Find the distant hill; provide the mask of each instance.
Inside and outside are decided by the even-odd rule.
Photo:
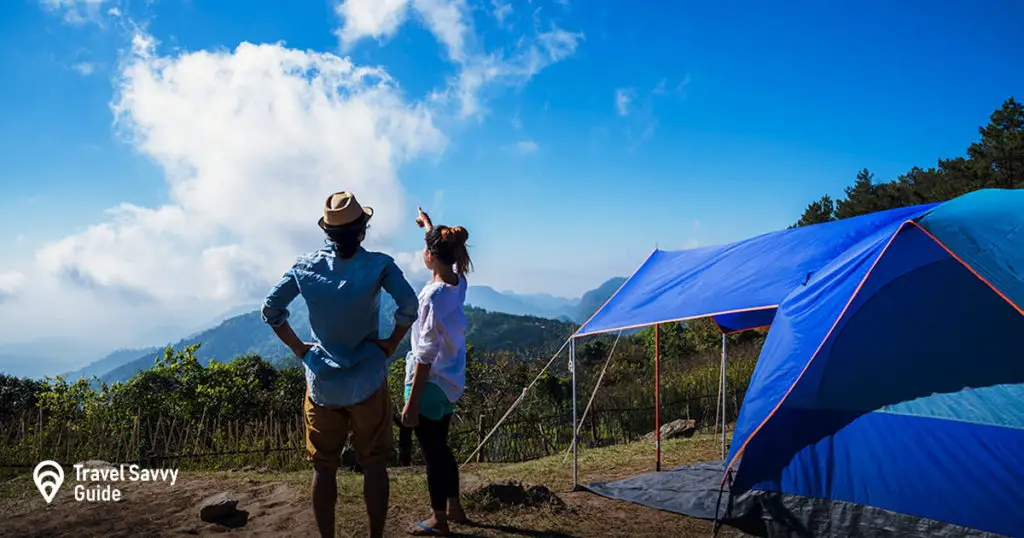
[[[519,295],[500,292],[488,286],[470,286],[467,291],[466,303],[485,310],[510,314],[542,317],[554,319],[564,315],[568,315],[575,302],[566,298],[560,305],[555,297]]]
[[[55,368],[73,368],[89,358],[98,355],[100,351],[86,342],[65,338],[43,338],[26,341],[0,344],[0,373],[18,377],[40,379],[48,374],[52,374]]]
[[[524,351],[555,352],[575,330],[577,324],[532,316],[523,316],[487,311],[479,308],[467,307],[466,314],[468,324],[467,335],[467,342],[473,345],[475,349],[482,351]]]
[[[544,349],[554,338],[559,346],[571,331],[570,324],[583,322],[613,294],[625,279],[614,278],[576,300],[541,294],[516,294],[500,292],[486,286],[471,286],[467,292],[467,316],[471,319],[467,336],[477,349],[490,350]],[[256,353],[269,360],[287,359],[291,354],[262,321],[259,312],[252,310],[233,316],[229,314],[253,307],[249,305],[225,313],[220,317],[231,316],[218,323],[210,322],[208,327],[168,345],[178,348],[197,343],[201,344],[199,356],[206,364],[211,359],[228,361],[241,354]],[[69,379],[96,376],[107,382],[123,381],[133,376],[138,370],[149,368],[166,345],[148,348],[116,351],[80,369],[67,374]],[[310,338],[308,312],[300,297],[292,306],[291,324],[301,338]],[[386,293],[381,296],[380,324],[382,334],[391,333],[396,306],[394,301]],[[423,284],[415,281],[412,286],[418,290]],[[408,350],[406,342],[399,352]]]
[[[40,366],[45,365],[62,365],[61,359],[57,355],[20,354],[0,352],[0,374],[5,374],[13,377],[37,379],[42,379],[45,374],[45,369]]]
[[[578,303],[578,299],[573,299],[546,294],[519,294],[511,292],[506,292],[504,294],[547,311],[558,311],[567,312]]]
[[[224,321],[234,317],[252,312],[259,309],[262,303],[253,303],[251,302],[236,306],[220,314],[193,328],[188,332],[189,336],[197,335],[202,332],[216,327]]]
[[[581,323],[585,321],[604,304],[613,293],[625,282],[625,278],[617,277],[607,281],[597,288],[587,292],[579,299],[571,299],[545,294],[517,294],[509,292],[500,292],[488,286],[470,286],[467,290],[466,305],[493,313],[500,313],[549,319],[572,323]],[[384,332],[390,332],[394,312],[396,305],[388,294],[383,294],[381,303],[382,311],[381,325]],[[423,283],[413,283],[414,289],[422,289]]]
[[[254,353],[271,360],[287,357],[290,352],[263,321],[259,310],[230,318],[213,328],[177,342],[171,345],[179,349],[189,345],[200,344],[199,356],[203,364],[207,364],[213,359],[223,362],[227,362],[240,355]],[[152,366],[156,359],[162,352],[162,348],[156,348],[135,355],[134,359],[127,361],[99,376],[101,380],[111,383],[130,379],[137,371],[147,369]],[[310,334],[307,309],[301,299],[292,304],[290,322],[299,338],[308,339]],[[103,360],[110,360],[109,356]]]
[[[518,350],[546,351],[558,346],[571,334],[575,326],[565,322],[535,317],[495,313],[468,306],[466,310],[468,324],[467,341],[481,351]],[[238,355],[254,353],[274,362],[290,357],[290,352],[263,322],[258,312],[252,312],[226,320],[219,326],[174,344],[175,349],[198,343],[201,347],[198,354],[202,363],[207,365],[212,358],[225,363]],[[150,367],[163,350],[154,348],[97,377],[108,383],[128,380],[139,371]],[[291,322],[296,333],[303,337],[309,334],[308,313],[304,307],[293,311]],[[84,369],[90,375],[113,359],[113,355]],[[381,316],[393,316],[394,303],[382,304]],[[397,352],[400,356],[409,350],[409,343],[407,337]]]
[[[78,370],[65,374],[69,380],[82,378],[101,377],[120,367],[138,359],[142,356],[148,356],[153,357],[162,352],[162,348],[158,347],[153,347],[142,349],[122,349],[114,351],[98,361],[93,362]]]
[[[608,280],[597,288],[588,292],[583,295],[574,309],[572,318],[579,323],[584,323],[622,286],[626,279],[621,277],[617,277]]]
[[[519,294],[508,292],[500,292],[486,286],[471,286],[467,292],[466,303],[489,311],[554,319],[569,322],[583,323],[604,304],[613,293],[625,282],[626,278],[616,277],[605,282],[597,288],[587,292],[579,299],[572,299],[545,294]]]

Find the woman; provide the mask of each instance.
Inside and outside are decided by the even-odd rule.
[[[467,523],[466,517],[459,498],[459,471],[457,462],[448,445],[448,432],[455,404],[464,391],[466,361],[464,304],[467,286],[465,275],[472,265],[467,249],[468,232],[462,227],[433,226],[429,216],[420,209],[416,223],[425,230],[424,264],[434,275],[419,294],[419,315],[411,331],[411,350],[406,358],[405,405],[402,415],[402,424],[414,430],[426,462],[428,487],[433,516],[416,524],[409,534],[443,536],[450,532],[449,523]]]

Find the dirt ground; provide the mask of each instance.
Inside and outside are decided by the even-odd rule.
[[[0,486],[0,537],[88,537],[203,536],[227,534],[243,536],[316,536],[310,505],[309,472],[258,475],[253,473],[182,473],[173,487],[166,483],[121,483],[122,500],[117,503],[74,501],[72,473],[51,504],[45,504],[29,478],[17,478]],[[521,464],[501,465],[472,464],[462,474],[463,489],[468,492],[487,484],[511,479],[549,487],[564,503],[566,507],[510,508],[485,512],[468,512],[475,525],[454,528],[455,536],[595,537],[616,536],[709,536],[712,523],[603,498],[589,493],[567,493],[571,485],[571,463],[563,466],[561,456]],[[387,536],[405,536],[411,524],[429,515],[424,472],[421,468],[391,469],[391,499]],[[617,478],[651,470],[650,442],[585,452],[580,458],[581,481]],[[365,515],[361,497],[361,476],[347,473],[339,477],[338,536],[365,536]],[[229,526],[201,521],[198,506],[206,497],[224,491],[232,492],[244,517]],[[665,443],[665,466],[706,459],[713,453],[714,439],[696,438]],[[722,536],[741,536],[733,530],[725,528]]]
[[[75,536],[88,537],[208,535],[234,531],[247,536],[312,536],[314,529],[308,513],[308,494],[285,482],[187,475],[182,474],[173,487],[165,483],[129,483],[119,485],[123,499],[116,503],[75,501],[72,490],[63,487],[50,505],[45,505],[38,493],[6,509],[6,523],[0,527],[0,536],[39,537]],[[248,511],[248,520],[244,526],[234,529],[200,521],[197,506],[204,498],[222,491],[231,491],[239,501],[238,509]]]

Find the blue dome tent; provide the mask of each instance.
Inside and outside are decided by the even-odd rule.
[[[946,202],[890,210],[833,222],[770,233],[733,244],[677,252],[655,251],[608,302],[576,332],[575,338],[710,316],[726,334],[771,325],[742,405],[725,462],[699,465],[586,486],[598,494],[717,521],[757,521],[766,534],[1024,535],[1024,351],[1019,342],[1024,329],[1024,190],[981,190]]]

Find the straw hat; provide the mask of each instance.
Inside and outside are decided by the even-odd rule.
[[[324,208],[324,214],[318,224],[323,228],[328,228],[342,226],[355,222],[363,216],[368,220],[373,214],[373,209],[370,207],[365,207],[361,206],[353,194],[342,191],[331,194],[326,200]]]

